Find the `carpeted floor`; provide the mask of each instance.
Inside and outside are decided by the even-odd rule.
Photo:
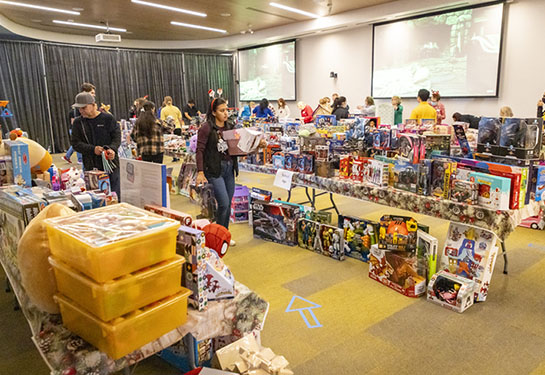
[[[238,280],[256,291],[271,304],[262,337],[262,343],[288,359],[296,375],[367,374],[545,374],[545,289],[540,289],[545,283],[545,232],[519,228],[506,241],[509,255],[509,275],[502,274],[503,258],[497,261],[487,301],[473,306],[461,315],[428,302],[423,298],[411,300],[368,278],[368,264],[351,259],[339,262],[297,247],[289,247],[254,239],[248,224],[235,224],[230,229],[237,243],[224,258]],[[21,313],[13,311],[11,294],[0,293],[0,313],[4,340],[0,340],[0,374],[47,374],[48,370],[30,340],[30,332]],[[337,196],[336,203],[342,213],[376,220],[386,213],[408,213],[403,211]],[[309,329],[298,312],[284,312],[295,294],[322,306],[313,311],[322,327]],[[273,177],[259,174],[241,173],[237,183],[274,190],[275,197],[286,198],[286,193],[273,187]],[[176,370],[154,357],[138,365],[134,374],[179,374]],[[449,222],[421,215],[413,215],[417,220],[430,226],[430,233],[438,238],[441,250]],[[182,196],[172,196],[171,208],[195,214],[198,208]],[[296,189],[292,201],[303,201],[303,189]],[[319,198],[318,208],[329,206],[327,195]]]

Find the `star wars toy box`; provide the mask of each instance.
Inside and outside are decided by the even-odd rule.
[[[11,156],[13,180],[16,185],[31,187],[32,185],[32,181],[30,167],[28,144],[19,141],[2,140],[7,155]]]
[[[389,166],[388,164],[378,160],[371,159],[367,165],[365,179],[367,182],[380,187],[387,187],[389,180]]]
[[[319,236],[320,223],[307,219],[303,218],[298,220],[298,246],[305,249],[312,251],[321,252],[319,244]]]
[[[210,301],[233,298],[235,294],[235,280],[233,275],[229,269],[215,251],[211,250],[206,252],[205,259],[206,268],[205,273],[205,289],[207,296],[207,300]]]
[[[338,226],[343,230],[344,246],[344,251],[345,255],[368,263],[370,249],[372,245],[376,245],[378,241],[378,223],[372,221],[349,216],[339,215],[338,220]]]
[[[208,292],[206,288],[207,280],[206,278],[207,270],[206,258],[207,250],[205,246],[205,236],[203,231],[184,226],[182,226],[178,229],[177,246],[177,253],[185,257],[186,261],[184,265],[182,280],[182,285],[192,291],[192,295],[189,298],[189,302],[192,306],[200,311],[205,309],[208,303]]]
[[[496,236],[490,231],[458,223],[450,223],[448,232],[443,251],[441,255],[441,269],[464,278],[474,281],[476,285],[475,296],[475,301],[485,301],[493,271],[498,251],[496,244]]]
[[[108,174],[102,171],[96,170],[86,171],[84,173],[84,178],[86,185],[86,190],[100,190],[107,194],[111,193],[110,186],[110,180]]]
[[[420,164],[413,164],[406,160],[398,159],[394,165],[394,188],[411,192],[417,193],[418,189],[419,169]]]
[[[489,174],[477,172],[470,172],[470,181],[477,184],[479,193],[478,198],[478,204],[482,206],[498,210],[509,210],[511,181],[510,179],[504,177],[494,176]]]
[[[297,239],[297,225],[300,215],[300,211],[299,207],[280,203],[260,201],[252,201],[252,225],[254,238],[257,238],[291,246],[296,246],[298,242]]]
[[[543,119],[539,118],[502,118],[503,123],[501,127],[499,138],[499,155],[524,159],[535,159],[539,158],[542,142],[542,137]]]
[[[427,300],[454,311],[462,313],[474,304],[475,295],[474,291],[476,287],[475,283],[471,280],[441,270],[440,272],[432,276],[427,288]]]
[[[384,250],[379,249],[377,245],[373,245],[370,250],[369,263],[369,277],[377,281],[406,296],[416,298],[426,293],[426,279],[425,274],[419,274],[419,261],[417,256],[413,253]]]
[[[410,217],[390,215],[385,215],[381,217],[379,224],[379,229],[378,248],[382,250],[388,250],[412,252],[416,249],[418,224],[417,224],[416,220]]]
[[[315,123],[317,128],[321,128],[329,126],[336,126],[337,124],[336,116],[334,115],[317,115],[316,118]]]

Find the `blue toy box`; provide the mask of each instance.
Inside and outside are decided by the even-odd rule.
[[[3,142],[8,154],[11,155],[13,173],[13,177],[15,184],[28,187],[32,187],[31,173],[30,169],[29,154],[28,145],[22,142],[18,141],[12,141],[4,140]]]
[[[475,182],[478,186],[479,193],[478,204],[482,206],[498,210],[509,210],[510,197],[511,181],[509,178],[501,177],[478,172],[472,172],[470,175],[470,181]]]

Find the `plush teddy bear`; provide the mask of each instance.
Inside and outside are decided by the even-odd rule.
[[[82,179],[82,174],[80,170],[74,167],[73,167],[67,172],[68,178],[68,180],[66,184],[66,188],[69,189],[78,189],[82,191],[86,190],[85,189],[85,182],[83,178]]]

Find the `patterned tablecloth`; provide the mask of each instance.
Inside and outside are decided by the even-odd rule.
[[[423,196],[389,187],[385,188],[363,183],[356,183],[352,181],[338,178],[327,178],[294,172],[292,184],[299,186],[303,186],[392,207],[447,220],[472,225],[493,231],[502,242],[525,218],[538,215],[540,209],[539,204],[533,201],[522,209],[516,210],[496,210],[476,205],[470,205],[447,200],[437,197]],[[256,165],[243,163],[239,163],[240,170],[268,174],[276,174],[277,170],[271,166]]]
[[[65,328],[62,324],[61,316],[45,313],[32,304],[22,285],[21,277],[17,263],[17,247],[18,241],[24,230],[23,223],[0,209],[0,261],[9,280],[24,315],[30,326],[34,342],[53,375],[79,374],[94,375],[106,375],[119,371],[140,361],[180,341],[189,332],[198,340],[224,336],[233,336],[239,338],[248,333],[258,331],[262,329],[269,307],[268,303],[244,285],[237,282],[235,286],[236,298],[208,303],[207,310],[201,312],[188,308],[188,319],[185,325],[181,326],[126,356],[115,361]]]

